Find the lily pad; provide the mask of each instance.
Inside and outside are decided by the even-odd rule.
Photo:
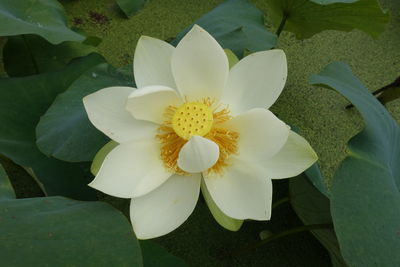
[[[116,69],[108,64],[104,63],[89,69],[85,72],[69,86],[67,90],[56,97],[55,101],[41,118],[36,128],[37,144],[40,150],[47,155],[62,160],[71,162],[92,161],[97,152],[102,146],[106,144],[109,138],[96,129],[90,122],[88,118],[82,102],[83,97],[103,88],[111,86],[133,86],[133,76],[131,70],[128,75],[124,70]]]
[[[320,224],[332,223],[332,220],[330,212],[330,206],[329,199],[318,191],[310,182],[308,179],[312,179],[312,177],[307,175],[307,176],[303,174],[295,178],[289,179],[289,184],[290,202],[294,210],[301,220],[305,225]],[[321,243],[328,251],[331,257],[332,265],[337,267],[342,266],[348,266],[341,255],[339,244],[337,238],[333,229],[323,229],[319,230],[312,230],[311,232]]]
[[[128,221],[123,214],[105,203],[97,202],[85,202],[72,200],[61,197],[34,198],[16,199],[8,179],[3,173],[0,165],[0,209],[0,243],[1,249],[0,254],[2,264],[6,266],[115,266],[142,266],[142,258],[139,244]]]
[[[140,245],[142,250],[143,260],[143,265],[146,267],[184,267],[188,265],[181,259],[171,254],[163,247],[159,245],[154,241],[144,240],[145,241],[140,241]]]
[[[19,78],[9,78],[0,80],[0,131],[0,152],[18,164],[25,167],[31,167],[41,184],[47,194],[52,195],[62,195],[82,199],[91,199],[95,198],[95,192],[86,185],[90,179],[86,174],[85,166],[80,164],[77,165],[59,161],[54,159],[50,159],[40,152],[36,145],[36,138],[35,129],[40,118],[46,111],[57,95],[67,89],[73,81],[79,77],[82,73],[103,61],[103,57],[93,54],[83,58],[75,60],[65,68],[59,71]]]
[[[271,49],[276,46],[277,40],[276,35],[268,31],[264,25],[264,21],[262,12],[246,0],[229,0],[224,2],[208,13],[193,23],[200,25],[220,43],[222,47],[231,49],[238,57],[242,57],[245,50],[252,52]],[[193,25],[191,25],[182,31],[172,43],[176,46],[186,33],[191,29]]]
[[[349,66],[341,62],[330,63],[320,74],[311,76],[311,84],[325,86],[336,90],[351,101],[358,110],[365,121],[365,129],[350,140],[348,144],[347,157],[341,164],[334,177],[331,188],[331,208],[333,221],[344,259],[352,266],[400,266],[400,254],[392,252],[400,251],[400,240],[399,236],[400,222],[400,169],[399,165],[400,153],[400,127],[390,114],[358,79],[353,75]]]
[[[18,76],[19,77],[37,74],[52,71],[60,70],[74,58],[85,56],[96,51],[95,47],[81,43],[68,41],[54,46],[41,37],[36,35],[9,36],[3,50],[4,67],[8,75],[14,77]]]
[[[62,5],[57,0],[28,0],[24,1],[6,0],[2,0],[0,3],[0,36],[12,36],[24,34],[36,34],[41,36],[53,44],[58,44],[64,41],[76,41],[80,42],[84,40],[84,36],[77,33],[68,28],[66,16]]]
[[[269,8],[268,15],[272,23],[278,28],[281,24],[283,19],[285,21],[284,30],[294,33],[298,39],[304,39],[309,38],[315,34],[324,30],[331,30],[350,31],[354,29],[359,29],[376,38],[383,32],[389,20],[389,15],[383,13],[377,0],[347,1],[328,1],[290,0],[267,0]],[[314,3],[319,1],[321,4]]]

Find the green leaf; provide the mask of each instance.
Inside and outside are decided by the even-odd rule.
[[[348,156],[341,164],[334,177],[331,188],[331,210],[336,233],[345,259],[352,266],[400,266],[400,254],[392,252],[400,250],[400,240],[399,236],[400,222],[400,170],[399,166],[400,152],[400,128],[396,122],[389,113],[352,73],[348,65],[340,62],[330,63],[320,74],[311,76],[311,84],[320,84],[333,88],[349,99],[359,111],[365,122],[365,129],[350,140],[348,144]]]
[[[243,223],[243,220],[238,220],[230,217],[226,215],[221,211],[213,200],[210,194],[207,189],[203,179],[202,178],[201,185],[201,191],[207,205],[211,213],[216,221],[224,228],[231,231],[238,231],[241,227]]]
[[[222,47],[231,49],[237,56],[242,57],[245,50],[253,52],[270,49],[276,46],[277,38],[275,34],[271,33],[265,28],[263,16],[262,12],[251,4],[246,0],[229,0],[224,2],[208,13],[193,23],[200,25],[220,43]],[[176,45],[191,28],[194,25],[191,25],[182,31],[172,43]]]
[[[36,128],[37,144],[40,150],[47,155],[62,160],[71,162],[92,161],[97,152],[109,139],[92,125],[88,118],[82,102],[83,97],[104,88],[112,86],[133,86],[133,77],[130,71],[129,75],[117,69],[116,69],[109,64],[103,63],[88,70],[72,83],[65,92],[58,95],[53,103],[47,111],[41,118],[39,123]]]
[[[291,204],[294,210],[301,220],[305,225],[320,224],[332,223],[332,220],[330,212],[329,199],[318,191],[310,182],[304,174],[289,180],[289,191]],[[320,230],[312,230],[311,232],[329,252],[333,266],[347,266],[347,265],[342,256],[340,251],[339,244],[333,229],[322,229]]]
[[[143,262],[143,266],[148,267],[184,267],[188,265],[181,259],[171,254],[163,247],[157,244],[156,242],[152,241],[144,240],[146,241],[140,241],[140,245],[142,250]]]
[[[127,17],[130,17],[143,7],[145,3],[145,0],[116,0],[116,1],[118,5]]]
[[[325,2],[321,5],[307,0],[267,0],[269,8],[268,15],[272,23],[278,28],[284,18],[286,19],[284,30],[294,33],[298,39],[304,39],[309,38],[315,34],[325,30],[331,30],[350,31],[354,29],[359,29],[376,38],[383,32],[389,20],[389,15],[383,13],[377,0],[362,0],[352,3],[349,1],[317,1],[320,2]]]
[[[98,171],[99,171],[102,164],[104,160],[108,153],[112,150],[117,146],[118,146],[118,143],[114,141],[110,141],[99,150],[95,156],[91,165],[91,172],[93,175],[97,175]]]
[[[85,170],[86,166],[80,164],[78,165],[59,161],[54,159],[50,159],[39,151],[36,145],[36,139],[35,128],[40,118],[46,111],[57,95],[67,89],[72,83],[76,79],[86,70],[102,62],[103,58],[95,53],[84,58],[75,60],[62,70],[43,74],[19,78],[14,78],[0,79],[0,152],[18,164],[25,167],[31,167],[48,195],[62,195],[82,199],[93,199],[96,193],[87,186],[90,178],[85,175]]]
[[[15,193],[12,186],[4,169],[2,165],[0,163],[0,201],[4,199],[14,199],[16,198]]]
[[[66,42],[56,45],[52,45],[40,36],[30,35],[22,35],[9,37],[3,49],[4,68],[9,76],[27,76],[52,71],[60,70],[74,58],[85,56],[96,51],[95,47],[75,42]]]
[[[142,266],[142,259],[139,244],[128,221],[123,214],[105,203],[97,202],[85,202],[72,200],[61,197],[48,197],[44,198],[36,198],[0,200],[0,253],[2,265],[9,266]]]
[[[7,0],[2,0],[0,3],[0,36],[12,36],[24,34],[36,34],[41,36],[53,44],[58,44],[64,41],[83,41],[85,37],[73,31],[67,27],[66,15],[62,6],[57,0],[27,0],[23,1]]]

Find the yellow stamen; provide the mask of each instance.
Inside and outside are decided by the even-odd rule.
[[[206,98],[199,102],[188,102],[178,107],[169,106],[166,110],[165,114],[166,120],[162,126],[158,129],[160,133],[156,136],[161,144],[161,151],[160,156],[166,167],[175,173],[184,175],[186,173],[177,166],[177,162],[180,150],[193,135],[203,136],[216,143],[219,147],[220,153],[219,158],[214,166],[207,170],[209,172],[222,173],[224,168],[229,165],[229,156],[238,152],[237,143],[239,138],[239,134],[224,127],[223,123],[231,119],[228,108],[213,107],[215,103],[210,98]]]

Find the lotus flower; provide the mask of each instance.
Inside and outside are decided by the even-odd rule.
[[[287,64],[284,52],[278,49],[254,53],[242,59],[230,69],[225,52],[214,38],[196,24],[184,37],[176,48],[161,40],[143,36],[138,42],[134,57],[134,73],[137,89],[128,87],[113,87],[105,88],[85,97],[83,101],[89,118],[94,126],[119,144],[106,157],[98,173],[89,186],[113,196],[131,199],[130,216],[135,233],[139,239],[154,238],[171,232],[183,223],[193,211],[199,196],[202,179],[214,202],[225,215],[237,219],[269,220],[271,215],[272,179],[286,178],[298,175],[314,163],[318,157],[306,140],[294,132],[268,109],[276,100],[284,87],[287,75]]]

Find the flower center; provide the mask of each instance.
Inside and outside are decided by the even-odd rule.
[[[166,120],[158,129],[158,133],[156,137],[160,142],[161,145],[160,156],[166,167],[170,170],[178,174],[184,175],[188,174],[177,166],[180,151],[190,138],[195,135],[202,136],[216,143],[219,147],[220,152],[218,161],[214,166],[208,169],[208,173],[222,173],[225,167],[230,164],[230,156],[238,152],[237,144],[239,139],[239,133],[228,129],[223,124],[231,119],[229,108],[221,105],[216,105],[210,98],[206,98],[197,102],[187,102],[178,107],[172,106],[167,107],[164,114]]]
[[[213,112],[210,107],[203,103],[197,102],[189,102],[184,104],[177,108],[172,118],[172,127],[176,134],[185,140],[189,140],[192,136],[196,135],[200,136],[204,136],[209,133],[212,127],[214,121],[213,116]]]

